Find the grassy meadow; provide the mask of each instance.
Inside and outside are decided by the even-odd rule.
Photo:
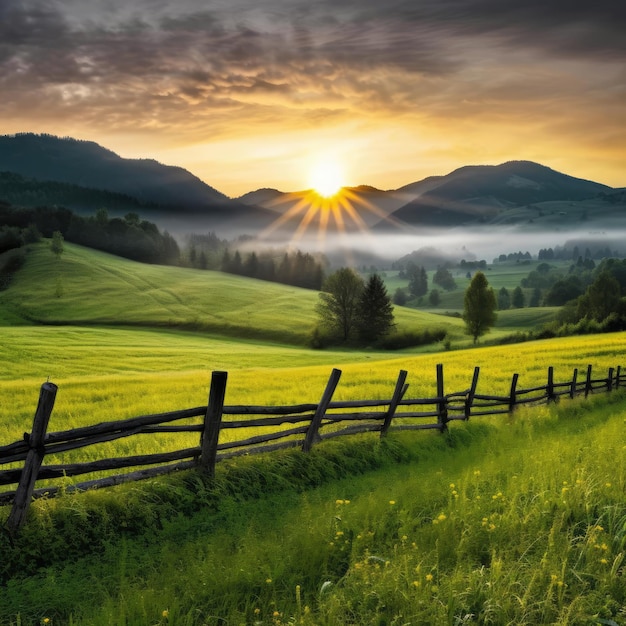
[[[73,624],[101,626],[113,624],[328,626],[467,624],[621,624],[626,616],[626,588],[623,583],[626,542],[626,490],[625,437],[626,399],[623,392],[519,411],[510,419],[476,420],[452,428],[446,437],[434,432],[393,434],[381,443],[372,434],[345,443],[329,442],[306,456],[296,451],[272,455],[265,461],[246,459],[224,465],[213,488],[179,477],[146,485],[39,502],[19,548],[43,565],[37,574],[16,571],[0,591],[0,625]],[[75,553],[101,534],[105,536],[89,554]],[[203,500],[200,508],[181,514],[192,498]],[[104,533],[119,524],[117,537]]]
[[[40,324],[108,325],[187,329],[230,336],[305,346],[316,323],[315,305],[318,299],[317,292],[218,272],[137,263],[97,251],[66,243],[63,255],[56,259],[45,244],[32,246],[23,268],[16,274],[10,289],[0,294],[0,308],[12,316]],[[395,314],[398,330],[405,330],[436,326],[449,330],[454,336],[463,337],[463,323],[457,319],[433,316],[419,311],[397,307]]]
[[[393,433],[383,441],[373,434],[325,442],[307,456],[295,450],[219,463],[214,483],[190,472],[105,490],[34,501],[24,533],[14,542],[0,531],[0,626],[72,625],[395,626],[481,624],[620,624],[626,622],[626,504],[626,396],[622,391],[516,411],[513,415],[451,423],[449,432]],[[30,429],[41,383],[48,379],[60,386],[48,430],[55,431],[138,415],[206,405],[212,370],[229,371],[226,404],[286,404],[319,401],[333,366],[344,371],[334,399],[390,398],[400,369],[408,369],[409,397],[434,396],[436,364],[444,363],[445,392],[468,389],[475,365],[482,368],[477,393],[507,395],[513,373],[519,373],[519,389],[545,384],[549,365],[560,383],[591,363],[598,377],[625,361],[626,332],[461,349],[470,345],[459,319],[396,307],[398,326],[406,331],[441,324],[452,338],[452,351],[439,346],[398,352],[310,349],[305,346],[314,322],[317,293],[213,272],[138,264],[68,244],[58,261],[45,245],[33,246],[8,290],[0,292],[0,445],[16,440]],[[180,449],[197,443],[197,435],[170,434],[130,438],[74,453],[79,460]],[[503,311],[490,340],[530,329],[554,313],[548,309]],[[8,507],[0,507],[0,528],[8,515]]]

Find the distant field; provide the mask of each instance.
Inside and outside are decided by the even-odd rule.
[[[497,292],[503,287],[512,292],[529,273],[534,270],[542,262],[535,261],[492,263],[483,271],[491,287]],[[457,289],[447,292],[432,282],[435,271],[428,272],[429,292],[434,288],[439,289],[441,301],[437,307],[431,307],[428,301],[428,295],[423,298],[423,303],[418,307],[422,310],[434,312],[438,310],[462,312],[464,294],[472,279],[466,277],[467,272],[454,267],[451,271],[457,285]],[[398,287],[408,291],[408,280],[400,279],[397,272],[388,272],[384,280],[392,296]],[[536,314],[527,308],[519,310],[529,315],[529,320],[521,320],[521,325],[511,328],[521,330],[530,326]],[[563,273],[567,273],[571,261],[550,261],[550,265]],[[532,294],[533,289],[523,289],[527,305]],[[546,321],[550,320],[551,316],[546,316]],[[416,305],[413,300],[410,305]],[[500,322],[497,326],[504,326]]]

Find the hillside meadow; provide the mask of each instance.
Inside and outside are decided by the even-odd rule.
[[[190,473],[137,485],[37,502],[23,538],[11,548],[5,543],[4,584],[0,589],[0,625],[33,626],[40,624],[120,625],[237,626],[336,626],[418,626],[472,624],[620,625],[626,617],[625,554],[626,550],[625,455],[626,395],[616,393],[520,410],[511,418],[476,420],[452,426],[449,433],[395,433],[382,442],[373,434],[322,444],[309,455],[296,451],[271,454],[265,459],[243,459],[220,466],[216,483],[207,485]],[[6,565],[15,562],[7,580]]]
[[[317,292],[218,272],[176,267],[141,264],[83,247],[65,243],[63,255],[57,259],[43,242],[29,248],[24,266],[16,274],[9,289],[0,295],[0,306],[14,316],[38,324],[117,325],[181,328],[230,336],[299,345],[306,345],[316,322],[315,306],[318,299]],[[463,337],[463,323],[458,319],[434,316],[409,309],[398,307],[395,313],[398,329],[403,330],[437,326],[449,330],[458,337]]]
[[[0,293],[0,322],[11,325],[28,324],[104,325],[183,329],[242,339],[302,346],[308,345],[313,330],[317,323],[315,308],[318,298],[317,292],[218,272],[176,267],[142,264],[65,242],[63,255],[56,259],[46,243],[29,246],[24,266],[16,273],[9,289]],[[442,329],[454,347],[468,347],[472,343],[460,318],[396,305],[394,312],[397,331],[401,333]],[[556,309],[525,309],[501,312],[496,326],[483,340],[490,343],[499,341],[518,331],[525,332],[553,318]],[[454,298],[450,310],[462,309],[463,289],[444,296]],[[441,350],[441,343],[419,347],[420,351]],[[508,279],[508,270],[500,268]]]
[[[558,309],[554,307],[528,307],[533,292],[533,288],[522,288],[526,304],[526,308],[499,311],[495,328],[509,328],[523,330],[535,329],[542,324],[553,320]],[[432,289],[438,289],[440,296],[440,303],[434,308],[429,302],[428,295],[424,296],[418,308],[431,312],[463,312],[464,294],[471,281],[467,276],[468,272],[457,267],[450,270],[457,287],[449,292],[433,282],[435,270],[427,271],[429,294]],[[490,285],[496,293],[504,286],[511,294],[515,288],[521,285],[521,281],[545,261],[527,260],[521,262],[509,261],[490,263],[483,271]],[[408,292],[409,280],[399,278],[398,272],[385,272],[385,282],[392,296],[399,287]],[[567,275],[572,261],[552,260],[548,264],[556,271]],[[469,270],[472,277],[476,270]],[[416,299],[412,299],[411,305],[415,305]],[[510,313],[516,313],[515,317],[510,317]],[[520,325],[516,324],[520,320]]]
[[[214,483],[190,472],[105,490],[35,501],[23,537],[13,542],[0,532],[0,626],[79,625],[284,626],[408,626],[440,624],[619,624],[625,621],[626,485],[626,396],[619,392],[518,410],[512,415],[451,423],[449,432],[393,433],[383,442],[374,434],[325,442],[307,456],[297,450],[220,462]],[[333,366],[343,371],[335,400],[390,398],[400,369],[408,369],[409,397],[436,396],[435,365],[443,363],[446,393],[468,389],[475,366],[481,367],[478,393],[507,395],[513,373],[519,373],[519,389],[545,384],[548,366],[554,366],[556,382],[571,380],[574,367],[582,373],[590,363],[598,377],[625,361],[626,332],[443,351],[440,344],[420,351],[312,350],[305,346],[314,321],[317,293],[213,272],[138,264],[68,244],[58,260],[44,244],[32,247],[9,289],[0,293],[0,348],[0,446],[18,439],[30,428],[40,385],[48,379],[60,387],[48,430],[55,431],[138,415],[206,405],[212,370],[229,371],[226,404],[287,404],[319,401]],[[158,437],[134,437],[76,453],[74,458],[89,460],[117,454],[141,454],[187,447],[197,436],[169,434]],[[419,330],[439,322],[447,329],[454,348],[470,345],[459,319],[395,307],[399,327]],[[491,334],[492,341],[531,327],[530,320],[551,314],[540,309],[502,312],[510,325]],[[0,521],[5,521],[9,507],[0,507]]]

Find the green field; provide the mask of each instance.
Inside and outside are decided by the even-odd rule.
[[[373,434],[323,443],[306,456],[297,450],[219,463],[214,484],[190,473],[99,491],[34,502],[23,535],[14,543],[0,532],[0,626],[61,625],[127,625],[372,626],[488,624],[620,624],[625,621],[626,487],[626,396],[619,392],[518,411],[514,414],[451,424],[450,432],[393,433],[385,442]],[[40,385],[48,378],[60,387],[49,430],[60,430],[109,420],[206,404],[212,370],[229,371],[226,404],[286,404],[319,401],[332,367],[343,370],[335,399],[390,398],[399,369],[408,369],[409,397],[434,396],[436,364],[444,363],[446,392],[467,389],[475,366],[481,366],[478,393],[507,395],[513,373],[520,374],[519,388],[545,384],[548,366],[554,366],[556,381],[571,380],[572,370],[592,364],[599,375],[625,362],[626,332],[435,352],[442,346],[399,352],[308,349],[305,342],[315,321],[313,292],[210,272],[141,265],[67,244],[59,263],[44,245],[34,247],[9,288],[0,297],[0,361],[0,445],[20,438],[30,427]],[[186,434],[130,439],[75,453],[88,460],[114,454],[140,454],[186,446]],[[455,348],[470,345],[459,319],[396,307],[398,324],[406,330],[444,324]],[[491,339],[532,328],[555,313],[544,308],[504,311]],[[0,507],[0,523],[8,516],[8,507]]]
[[[422,303],[418,304],[417,299],[410,300],[408,305],[430,312],[455,312],[459,313],[463,311],[464,294],[471,281],[466,275],[468,271],[454,268],[450,270],[457,285],[456,289],[449,291],[444,290],[433,282],[435,271],[427,271],[428,277],[429,292],[434,288],[439,291],[441,300],[437,307],[432,307],[428,301],[428,295],[423,297]],[[532,295],[533,289],[523,288],[526,304],[526,308],[498,312],[499,317],[495,328],[507,329],[513,331],[522,331],[533,327],[538,323],[543,324],[553,320],[556,309],[552,308],[529,308],[528,303]],[[487,278],[489,285],[497,292],[504,287],[511,293],[531,271],[535,270],[541,262],[533,261],[515,262],[511,261],[489,264],[483,272]],[[385,282],[389,291],[393,295],[397,288],[403,288],[408,293],[408,280],[398,278],[398,272],[388,271],[385,276]],[[553,260],[548,264],[556,270],[566,274],[571,264],[570,261]],[[514,311],[516,315],[510,318],[509,314]]]
[[[39,324],[106,325],[188,329],[208,333],[305,346],[317,321],[314,309],[318,299],[317,292],[215,272],[173,267],[141,264],[100,252],[65,243],[65,251],[60,259],[56,259],[45,244],[33,246],[27,256],[26,264],[16,275],[9,290],[0,293],[0,320],[7,318],[13,323],[19,319]],[[460,320],[432,316],[423,312],[397,307],[395,313],[398,331],[421,329],[435,326],[449,330],[452,335],[463,338],[463,325]]]

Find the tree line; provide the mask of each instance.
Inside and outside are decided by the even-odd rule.
[[[145,263],[177,264],[180,257],[179,247],[175,239],[166,231],[161,232],[155,224],[141,219],[137,213],[129,213],[123,218],[110,218],[106,209],[99,209],[94,216],[83,217],[64,207],[16,208],[7,203],[0,203],[0,252],[38,241],[42,237],[51,238],[56,231],[67,241]]]
[[[223,253],[220,268],[223,272],[316,290],[321,289],[324,278],[324,262],[309,253],[304,253],[299,250],[292,252],[285,252],[277,258],[275,253],[270,251],[241,253],[238,249],[232,254],[228,248]]]

